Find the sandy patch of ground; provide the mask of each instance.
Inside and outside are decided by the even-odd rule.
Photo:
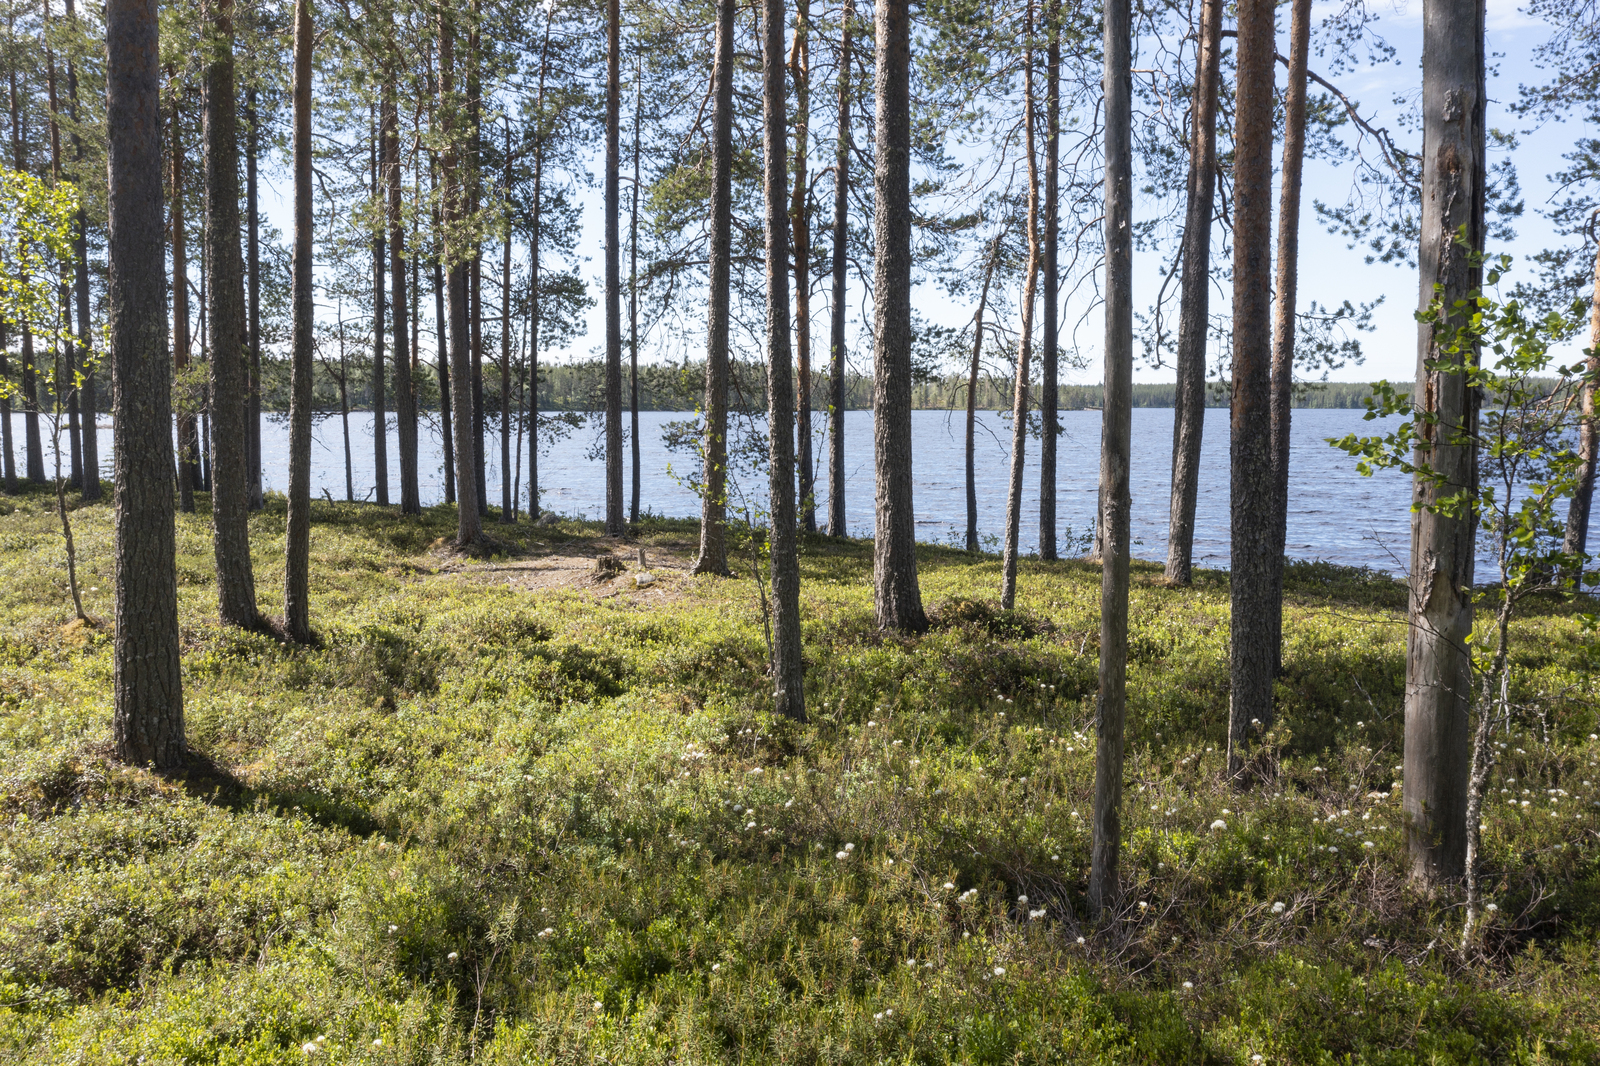
[[[509,586],[532,592],[575,591],[600,599],[622,596],[644,604],[663,603],[681,598],[688,590],[697,545],[690,542],[638,545],[607,538],[548,545],[533,544],[521,557],[478,564],[453,555],[443,558],[434,575],[481,585]],[[607,575],[597,568],[597,559],[609,555],[624,567],[620,572]],[[644,553],[644,566],[638,561],[641,547]]]

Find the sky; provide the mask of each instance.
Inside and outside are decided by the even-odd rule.
[[[1366,249],[1349,247],[1346,239],[1326,232],[1312,208],[1314,200],[1342,202],[1350,189],[1351,166],[1308,159],[1305,172],[1300,241],[1300,303],[1382,302],[1373,315],[1374,332],[1361,334],[1366,361],[1331,373],[1330,381],[1410,380],[1415,373],[1417,273],[1407,265],[1366,264]],[[1561,155],[1577,132],[1574,123],[1554,123],[1536,129],[1508,113],[1519,85],[1543,79],[1531,62],[1532,50],[1549,36],[1549,27],[1522,12],[1516,0],[1487,0],[1487,44],[1498,71],[1489,83],[1489,126],[1518,130],[1516,162],[1527,206],[1511,245],[1489,251],[1512,253],[1519,265],[1510,280],[1533,276],[1525,257],[1562,240],[1539,212],[1553,193],[1548,176],[1562,166]],[[1389,127],[1405,147],[1416,150],[1398,127],[1396,96],[1415,96],[1420,86],[1421,0],[1374,0],[1379,32],[1397,49],[1392,63],[1328,75],[1374,125]],[[602,203],[598,187],[579,190],[582,232],[577,246],[597,305],[589,313],[587,334],[575,339],[569,352],[542,354],[558,361],[594,358],[603,348]],[[929,280],[915,288],[912,301],[920,314],[939,324],[960,325],[970,321],[971,308],[954,301]],[[1100,311],[1091,309],[1076,337],[1089,364],[1083,370],[1062,372],[1063,383],[1097,383],[1102,380],[1099,345]],[[1159,288],[1170,251],[1135,255],[1134,308],[1145,311]],[[289,187],[284,174],[270,174],[264,186],[266,213],[285,234],[290,230]],[[1172,381],[1172,370],[1148,367],[1141,358],[1136,363],[1136,381]],[[1062,308],[1063,329],[1085,314],[1086,306],[1067,301]],[[826,329],[827,297],[821,293],[812,300],[818,331]],[[657,361],[656,337],[641,340],[641,361]],[[1213,288],[1212,313],[1226,312],[1230,294]],[[1278,51],[1287,53],[1287,11],[1281,17]],[[1318,0],[1313,26],[1337,5]],[[1326,73],[1327,59],[1316,56],[1314,35],[1311,69]],[[1134,212],[1157,210],[1155,205],[1136,200]],[[852,318],[859,316],[859,294],[852,291]],[[589,168],[598,175],[602,161],[595,157]],[[864,359],[852,360],[858,369],[868,370]],[[1281,84],[1285,71],[1280,63],[1276,72]],[[666,345],[676,355],[683,347]]]

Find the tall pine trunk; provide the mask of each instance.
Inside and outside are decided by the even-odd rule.
[[[1270,581],[1267,621],[1272,629],[1267,644],[1272,655],[1272,676],[1280,674],[1283,654],[1282,623],[1293,377],[1295,357],[1298,262],[1298,236],[1306,126],[1307,67],[1311,21],[1311,0],[1292,0],[1289,69],[1284,101],[1284,137],[1280,189],[1271,379],[1271,443],[1272,485],[1270,543],[1267,559]]]
[[[1230,708],[1228,739],[1229,774],[1240,787],[1249,732],[1271,720],[1273,675],[1271,535],[1273,509],[1270,390],[1272,343],[1271,295],[1274,14],[1273,0],[1241,0],[1239,7],[1234,182],[1234,254],[1233,349],[1230,476],[1231,541]]]
[[[454,88],[455,31],[449,5],[441,5],[439,12],[439,127],[445,148],[441,167],[444,186],[442,229],[442,259],[447,265],[450,366],[449,392],[455,416],[452,428],[458,516],[457,546],[464,549],[481,543],[482,528],[475,472],[476,465],[472,423],[473,400],[470,346],[468,342],[468,270],[462,254],[466,249],[459,231],[464,200],[455,122],[459,105]]]
[[[1165,577],[1170,584],[1186,585],[1192,580],[1192,555],[1205,410],[1206,346],[1209,329],[1210,245],[1217,165],[1216,129],[1220,74],[1222,0],[1203,0],[1196,63],[1196,82],[1193,94],[1187,200],[1182,252],[1183,260],[1178,337],[1168,544]]]
[[[1596,408],[1596,391],[1600,376],[1600,250],[1597,250],[1594,272],[1594,288],[1591,305],[1590,350],[1586,366],[1586,376],[1581,390],[1578,450],[1581,461],[1578,478],[1568,512],[1563,547],[1565,553],[1576,556],[1586,551],[1597,465],[1600,454],[1600,421]]]
[[[187,235],[185,211],[184,147],[182,140],[182,122],[179,104],[182,84],[174,81],[170,132],[171,176],[172,327],[174,373],[181,378],[188,366],[191,347],[187,263]],[[197,423],[193,414],[181,413],[177,423],[179,509],[186,514],[195,511],[194,493],[200,482]]]
[[[454,452],[454,437],[451,414],[453,396],[450,375],[449,323],[446,309],[445,250],[447,246],[440,208],[433,208],[432,219],[435,244],[432,266],[432,284],[434,300],[435,348],[437,376],[440,395],[440,416],[445,498],[447,505],[456,503],[455,481],[457,469]],[[436,204],[441,200],[440,180],[436,158],[432,166],[433,198]]]
[[[965,479],[967,518],[965,545],[967,552],[979,551],[976,464],[976,428],[977,394],[980,372],[984,322],[993,275],[999,259],[1002,235],[997,232],[992,242],[986,264],[980,298],[974,317],[974,337],[967,385],[965,439]]]
[[[79,392],[79,401],[83,420],[81,432],[83,463],[82,497],[85,501],[98,500],[101,496],[100,467],[96,421],[98,405],[96,367],[93,360],[88,262],[86,213],[80,203],[74,222],[73,238],[74,252],[74,283],[76,300],[78,364],[83,376]],[[78,83],[76,65],[69,51],[67,66],[69,113],[74,125],[71,138],[77,163],[81,169],[85,161],[85,154],[81,135],[78,131]],[[74,0],[66,0],[65,10],[68,24],[77,27]]]
[[[1107,0],[1104,17],[1105,169],[1106,316],[1104,395],[1100,481],[1100,519],[1102,575],[1095,787],[1088,903],[1097,918],[1113,905],[1118,893],[1118,864],[1121,836],[1120,812],[1124,754],[1130,534],[1129,476],[1131,452],[1132,328],[1132,195],[1131,16],[1129,0]]]
[[[1403,802],[1412,876],[1425,884],[1463,876],[1465,863],[1472,669],[1467,641],[1473,629],[1472,597],[1476,520],[1471,515],[1451,516],[1433,510],[1440,499],[1463,492],[1475,497],[1479,474],[1476,448],[1453,442],[1477,437],[1480,397],[1440,348],[1463,323],[1458,312],[1436,326],[1421,324],[1414,406],[1437,422],[1422,421],[1413,462],[1430,468],[1443,484],[1419,476],[1414,480],[1406,673]],[[1481,0],[1425,0],[1423,11],[1423,154],[1419,305],[1426,309],[1436,298],[1449,310],[1481,286],[1481,271],[1469,254],[1483,250],[1486,171],[1484,12]],[[1468,248],[1456,243],[1463,228]]]
[[[549,48],[553,21],[554,5],[547,5],[546,22],[541,49],[539,82],[535,105],[535,132],[532,212],[529,226],[530,258],[529,308],[530,384],[528,404],[529,446],[528,511],[531,522],[540,518],[539,495],[538,452],[539,385],[538,364],[540,321],[540,253],[542,210],[542,185],[545,145],[544,109],[546,84],[549,70]]]
[[[418,463],[418,420],[413,362],[415,347],[408,326],[408,301],[412,296],[407,287],[407,267],[397,109],[392,73],[385,89],[383,109],[384,167],[387,188],[392,319],[394,382],[400,467],[402,514],[421,514]]]
[[[835,538],[847,535],[844,492],[845,470],[844,434],[846,357],[846,308],[848,249],[848,210],[850,159],[850,114],[852,65],[852,35],[855,12],[854,0],[845,0],[841,16],[841,36],[838,93],[838,126],[834,175],[834,198],[830,340],[829,463],[829,504],[828,533]]]
[[[927,627],[919,589],[915,551],[915,519],[912,494],[910,326],[911,249],[909,60],[910,56],[910,17],[908,0],[879,0],[875,7],[875,62],[876,132],[874,236],[874,447],[876,494],[874,560],[875,615],[878,627],[918,633]]]
[[[1059,432],[1058,417],[1059,281],[1058,270],[1059,202],[1060,65],[1061,61],[1060,32],[1061,0],[1050,0],[1046,8],[1047,34],[1044,183],[1044,205],[1042,363],[1040,406],[1042,429],[1040,459],[1040,559],[1057,559],[1057,448]]]
[[[798,444],[798,487],[802,528],[807,532],[816,532],[814,475],[812,457],[811,392],[810,231],[807,160],[810,96],[809,73],[809,0],[796,0],[795,36],[790,66],[796,93],[795,120],[795,153],[793,189],[789,212],[793,235],[793,251],[796,358],[798,375],[796,432]]]
[[[513,487],[511,448],[512,425],[511,360],[512,229],[507,218],[507,230],[502,249],[501,279],[502,285],[499,374],[500,394],[500,435],[502,524],[515,523],[517,503]],[[510,138],[508,125],[506,131],[506,188],[509,193]]]
[[[311,110],[313,31],[309,0],[295,0],[294,15],[292,108],[293,198],[294,225],[291,294],[292,308],[290,418],[290,451],[284,587],[285,627],[292,639],[304,643],[313,639],[309,619],[310,468],[312,435],[312,366],[314,335],[312,155]],[[341,414],[345,424],[347,497],[351,486],[342,320],[340,324],[340,376]]]
[[[385,336],[388,318],[385,279],[386,242],[383,233],[383,222],[375,222],[371,244],[372,260],[372,375],[373,445],[376,503],[381,506],[388,506],[387,392],[385,365]],[[369,177],[371,194],[374,205],[381,204],[384,196],[380,159],[380,137],[379,122],[370,123],[369,158]]]
[[[629,336],[630,366],[630,414],[631,478],[630,523],[639,522],[639,502],[641,487],[641,449],[639,415],[638,374],[638,257],[637,252],[640,181],[640,117],[642,101],[642,80],[636,87],[633,139],[633,178],[631,192],[630,225]]]
[[[734,37],[735,0],[717,0],[713,82],[715,96],[712,123],[712,181],[710,212],[707,357],[705,391],[705,427],[700,545],[693,573],[728,575],[726,532],[726,470],[728,409],[730,285],[732,205],[731,199]]]
[[[249,541],[248,472],[248,370],[242,345],[245,322],[240,241],[237,111],[234,89],[232,0],[206,0],[210,33],[204,112],[206,149],[205,162],[207,268],[211,431],[210,437],[212,513],[219,613],[222,623],[251,628],[259,625]]]
[[[1000,603],[1003,610],[1014,608],[1017,572],[1028,410],[1032,333],[1040,255],[1039,226],[1039,183],[1037,170],[1036,111],[1033,67],[1034,1],[1028,0],[1023,53],[1024,119],[1024,138],[1028,187],[1026,222],[1027,259],[1020,310],[1021,316],[1013,400],[1013,428],[1006,510]]]
[[[31,326],[26,321],[21,324],[20,367],[20,390],[23,402],[26,473],[27,481],[41,485],[46,481],[38,414],[37,378]],[[14,166],[19,171],[27,172],[26,146],[27,142],[23,127],[16,71],[14,66],[9,77],[11,124]]]
[[[620,21],[619,0],[606,0],[607,59],[606,76],[604,188],[604,305],[606,344],[604,376],[606,499],[605,532],[607,536],[621,536],[625,533],[622,472],[620,269],[619,227]]]
[[[258,185],[259,117],[256,102],[257,89],[253,78],[246,91],[246,219],[247,323],[249,392],[248,433],[249,507],[259,511],[264,505],[264,492],[261,447],[261,428],[260,269]]]
[[[805,720],[802,646],[799,603],[800,579],[797,550],[793,421],[794,399],[791,361],[788,282],[789,261],[786,180],[787,117],[783,53],[785,31],[784,0],[764,0],[762,18],[764,202],[765,206],[767,395],[769,424],[769,549],[772,595],[772,680],[776,713],[795,720]]]
[[[186,754],[175,569],[175,532],[172,495],[171,376],[165,313],[157,0],[108,0],[105,8],[107,55],[109,342],[113,386],[114,544],[115,588],[113,735],[117,756],[129,765],[171,769],[182,765]]]

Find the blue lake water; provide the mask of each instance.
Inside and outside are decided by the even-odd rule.
[[[1409,553],[1409,479],[1390,472],[1362,478],[1349,458],[1326,444],[1326,438],[1377,430],[1355,410],[1302,409],[1293,412],[1287,554],[1403,574]],[[965,527],[963,412],[912,412],[914,497],[919,540],[960,543]],[[1133,410],[1132,519],[1134,555],[1163,561],[1168,513],[1173,412],[1167,408]],[[590,457],[597,429],[586,427],[541,448],[542,507],[568,515],[597,518],[604,512],[604,464]],[[1089,530],[1095,509],[1101,419],[1098,411],[1069,411],[1060,416],[1066,432],[1058,448],[1058,538]],[[1197,566],[1227,567],[1229,538],[1228,411],[1207,410],[1195,544]],[[686,413],[641,412],[641,509],[665,516],[697,517],[700,500],[669,471],[669,464],[681,472],[690,457],[668,452],[661,433],[666,423],[690,418]],[[1010,438],[1009,422],[992,412],[979,412],[978,455],[979,536],[998,539],[1003,527]],[[845,417],[847,519],[852,533],[871,535],[873,496],[872,413],[852,410]],[[345,486],[342,433],[338,415],[318,417],[314,427],[313,492],[343,498]],[[443,500],[443,454],[436,420],[425,418],[419,443],[423,503]],[[370,411],[350,415],[355,497],[370,499],[374,483]],[[269,490],[283,491],[287,482],[287,421],[273,415],[263,426],[263,474]],[[1029,439],[1021,543],[1026,552],[1038,546],[1038,440]],[[488,499],[495,506],[501,500],[499,442],[491,422],[487,451]],[[398,500],[398,450],[391,416],[388,455],[391,500]],[[735,485],[758,503],[765,499],[765,483]],[[826,480],[818,478],[818,519],[826,516]],[[101,455],[110,455],[109,423],[101,421]],[[825,463],[826,450],[819,434],[815,455]],[[16,446],[20,449],[21,416],[14,416]]]

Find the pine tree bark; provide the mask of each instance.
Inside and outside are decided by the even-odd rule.
[[[918,585],[912,488],[910,330],[911,249],[909,61],[910,57],[910,20],[908,0],[879,0],[875,7],[875,61],[876,133],[874,232],[874,447],[876,490],[874,561],[875,614],[878,627],[918,633],[928,628]]]
[[[264,493],[261,444],[260,289],[259,213],[258,190],[259,118],[256,102],[257,90],[253,79],[246,91],[246,215],[247,322],[249,391],[249,507],[253,512],[264,507]]]
[[[700,547],[692,573],[727,575],[726,512],[726,457],[728,413],[729,343],[733,139],[734,0],[716,0],[716,38],[713,78],[715,96],[712,123],[712,181],[710,213],[707,356],[705,394],[705,429]]]
[[[1028,186],[1026,224],[1027,257],[1021,304],[1021,315],[1013,403],[1012,441],[1004,534],[1000,604],[1004,611],[1014,608],[1017,572],[1028,410],[1033,319],[1040,262],[1039,217],[1039,179],[1037,170],[1036,111],[1034,84],[1034,62],[1035,4],[1030,0],[1026,9],[1025,39],[1023,51],[1024,137]]]
[[[454,26],[449,5],[439,6],[439,126],[445,146],[441,169],[444,183],[443,258],[448,265],[448,298],[450,365],[449,377],[451,404],[457,415],[452,426],[458,517],[457,547],[466,548],[482,542],[482,529],[475,471],[476,461],[471,414],[473,410],[471,356],[468,340],[468,273],[460,227],[464,196],[458,160],[455,121],[458,105],[454,88]]]
[[[248,372],[242,345],[245,323],[240,235],[237,119],[233,54],[233,0],[206,0],[210,34],[204,113],[206,147],[205,164],[210,400],[212,427],[210,446],[213,532],[220,620],[225,624],[253,628],[259,625],[249,541],[248,472]]]
[[[11,421],[12,409],[9,390],[0,396],[0,485],[7,494],[14,494],[17,488],[13,436]],[[10,367],[7,355],[9,339],[6,323],[0,320],[0,380],[10,381]]]
[[[1192,581],[1192,555],[1205,410],[1206,346],[1209,329],[1210,245],[1217,165],[1216,131],[1220,70],[1222,0],[1203,0],[1196,63],[1196,83],[1193,96],[1188,190],[1182,253],[1183,259],[1176,366],[1177,370],[1168,547],[1165,576],[1170,584],[1184,586]]]
[[[844,0],[842,13],[838,95],[839,120],[836,146],[833,230],[830,341],[829,466],[829,501],[828,534],[834,537],[846,537],[844,423],[845,407],[848,235],[848,204],[851,154],[850,128],[851,80],[853,75],[852,36],[855,13],[854,0]]]
[[[793,252],[796,359],[798,370],[796,410],[797,456],[801,526],[808,533],[816,532],[815,495],[812,453],[811,393],[810,232],[807,155],[809,132],[810,87],[809,82],[809,0],[796,0],[795,36],[790,62],[790,68],[796,92],[794,181],[789,212],[793,235]]]
[[[1586,551],[1597,465],[1600,454],[1600,421],[1596,408],[1596,391],[1600,378],[1600,250],[1597,250],[1594,274],[1595,279],[1591,307],[1590,334],[1590,354],[1586,362],[1586,376],[1580,393],[1580,418],[1578,430],[1578,453],[1581,460],[1577,483],[1569,506],[1562,550],[1575,558]]]
[[[501,271],[502,297],[500,336],[501,346],[499,365],[500,375],[500,441],[502,509],[500,519],[501,524],[511,524],[515,522],[517,503],[513,488],[511,449],[512,424],[511,355],[511,326],[512,250],[511,231],[508,219],[507,235],[503,242]],[[510,148],[508,126],[506,150],[507,170],[509,171]],[[509,190],[509,173],[506,178]]]
[[[1124,754],[1130,534],[1129,474],[1131,453],[1132,329],[1132,191],[1131,16],[1129,0],[1106,0],[1104,17],[1105,169],[1106,315],[1104,402],[1100,482],[1101,496],[1102,583],[1095,792],[1088,904],[1093,915],[1100,917],[1117,897],[1121,833],[1120,812]]]
[[[1438,346],[1451,338],[1425,323],[1420,328],[1415,407],[1438,423],[1424,424],[1413,462],[1428,467],[1445,482],[1437,486],[1421,476],[1414,480],[1405,709],[1403,804],[1412,877],[1427,884],[1464,875],[1470,736],[1471,663],[1467,642],[1473,628],[1474,517],[1451,517],[1431,510],[1442,497],[1478,489],[1477,448],[1455,442],[1477,434],[1480,398],[1461,373],[1444,368],[1452,360]],[[1423,11],[1423,154],[1419,305],[1426,308],[1437,298],[1449,309],[1481,286],[1481,271],[1469,254],[1483,249],[1486,171],[1484,10],[1480,0],[1426,0]],[[1450,332],[1463,323],[1454,315],[1444,327]],[[1463,226],[1467,248],[1456,243]]]
[[[542,214],[542,183],[546,141],[544,106],[546,84],[549,71],[549,48],[553,21],[554,5],[547,5],[546,22],[541,48],[540,73],[535,105],[535,131],[532,210],[529,228],[530,255],[529,322],[530,346],[530,388],[528,404],[529,448],[528,513],[532,522],[540,519],[538,457],[539,383],[539,340],[541,320],[540,250]]]
[[[606,348],[604,379],[606,494],[605,535],[615,537],[625,534],[622,471],[620,270],[619,214],[620,34],[619,0],[606,0],[607,72],[605,116],[604,227],[605,254],[604,301]]]
[[[776,713],[794,720],[805,720],[802,645],[799,602],[800,578],[797,550],[793,422],[794,397],[791,361],[788,280],[789,252],[786,182],[787,112],[785,94],[784,40],[785,34],[784,0],[764,0],[762,19],[763,47],[763,136],[767,304],[766,339],[768,369],[769,463],[769,549],[772,595],[772,678]]]
[[[641,487],[641,452],[638,383],[638,254],[638,212],[640,188],[640,120],[642,100],[642,78],[636,86],[633,138],[633,178],[631,192],[630,227],[629,335],[630,369],[630,416],[631,476],[630,523],[636,524],[639,520],[639,502]]]
[[[188,365],[191,345],[187,264],[187,233],[185,211],[184,149],[182,139],[182,120],[179,106],[180,86],[175,80],[170,130],[171,174],[172,326],[174,373],[181,378]],[[199,444],[197,421],[193,414],[179,414],[177,423],[179,508],[184,513],[195,513],[194,491],[200,487]]]
[[[1311,0],[1292,0],[1289,68],[1284,100],[1284,138],[1281,170],[1271,376],[1271,420],[1272,504],[1267,561],[1270,582],[1267,621],[1271,629],[1268,640],[1273,677],[1281,672],[1283,650],[1282,623],[1294,365],[1297,317],[1298,245],[1307,107],[1307,68],[1311,22]]]
[[[108,0],[105,8],[107,55],[109,338],[113,391],[115,613],[113,735],[117,756],[127,764],[169,769],[183,765],[186,752],[176,590],[170,395],[171,373],[165,316],[158,18],[156,0]]]
[[[486,440],[485,396],[483,384],[482,285],[481,246],[474,242],[471,259],[468,264],[469,325],[471,352],[472,433],[474,446],[474,473],[480,518],[487,517]],[[474,194],[471,214],[475,217],[477,213],[477,198]],[[473,156],[475,160],[482,159],[475,150]]]
[[[68,485],[81,491],[83,475],[78,399],[76,389],[62,383],[74,381],[77,364],[77,343],[68,339],[72,333],[71,295],[68,271],[62,269],[58,275],[58,306],[63,335],[57,342],[52,389],[52,406],[58,419],[64,406],[67,419],[66,433],[70,457]],[[50,46],[50,3],[42,4],[44,30],[49,136],[52,182],[59,183],[63,181],[56,70],[53,50]],[[58,432],[51,445],[55,458],[55,480],[59,495],[61,462]]]
[[[1230,486],[1231,536],[1230,710],[1228,744],[1229,774],[1239,786],[1251,726],[1271,721],[1274,657],[1270,644],[1272,636],[1271,526],[1273,512],[1270,389],[1272,342],[1271,298],[1273,94],[1275,49],[1273,0],[1240,0],[1239,15],[1234,180],[1234,284]]]
[[[1060,43],[1061,0],[1050,0],[1046,7],[1047,39],[1045,124],[1043,270],[1042,373],[1040,404],[1042,429],[1040,463],[1040,526],[1039,555],[1042,560],[1057,559],[1057,447],[1060,430],[1058,415],[1059,328],[1058,324],[1059,290],[1058,248],[1059,240]]]
[[[415,348],[408,330],[409,298],[407,283],[407,258],[403,212],[402,178],[394,77],[392,72],[386,85],[383,104],[384,168],[387,187],[392,320],[394,378],[401,487],[400,507],[403,514],[421,514],[418,462],[418,421],[413,361]]]
[[[388,316],[385,281],[385,261],[387,252],[382,222],[375,224],[371,245],[372,259],[372,324],[373,330],[372,375],[373,444],[376,503],[380,506],[389,506],[387,431],[387,388],[385,366],[385,338]],[[369,155],[369,177],[371,194],[375,202],[381,202],[383,181],[379,158],[381,138],[378,121],[370,124]]]
[[[440,210],[436,205],[432,213],[435,248],[432,265],[432,283],[434,302],[435,341],[437,374],[440,396],[440,417],[446,504],[456,504],[455,480],[457,467],[454,452],[454,436],[451,417],[452,393],[450,374],[449,321],[446,310],[446,289],[444,260],[446,244]],[[442,199],[436,158],[432,165],[433,198],[436,204]]]
[[[997,232],[991,244],[978,306],[974,315],[974,336],[967,387],[965,438],[965,477],[967,516],[965,547],[970,553],[979,551],[976,473],[976,417],[985,313],[994,273],[1000,254],[1002,235]]]
[[[82,499],[86,501],[100,500],[102,492],[96,420],[98,403],[96,369],[93,359],[88,261],[86,212],[80,204],[74,223],[74,277],[77,323],[78,364],[83,375],[79,396],[82,419],[81,435],[83,458]],[[69,52],[67,64],[69,111],[74,127],[71,138],[77,163],[81,169],[86,158],[81,135],[76,129],[79,118],[76,64]],[[77,26],[74,0],[66,0],[66,19],[71,26]]]
[[[26,321],[21,326],[20,359],[20,390],[23,402],[26,473],[27,480],[35,484],[44,484],[46,480],[38,413],[37,372],[31,327]],[[18,171],[27,172],[26,145],[15,67],[9,74],[11,122],[14,165]]]
[[[292,108],[293,200],[294,223],[291,292],[292,309],[290,417],[290,451],[284,587],[285,627],[291,639],[303,643],[313,640],[309,617],[310,472],[312,433],[312,366],[314,337],[313,212],[311,111],[313,30],[309,0],[295,0],[294,15]],[[352,489],[348,441],[348,421],[343,360],[343,330],[341,321],[341,413],[345,419],[347,497]]]

